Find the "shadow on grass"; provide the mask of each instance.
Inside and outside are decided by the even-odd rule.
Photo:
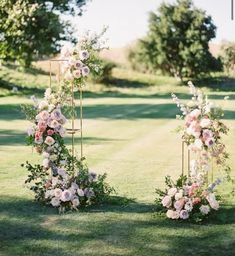
[[[25,138],[27,134],[27,132],[20,132],[16,130],[14,130],[0,129],[0,145],[26,145],[26,140]],[[90,145],[111,143],[115,141],[122,141],[121,139],[117,139],[97,137],[90,137],[84,136],[83,139],[84,144],[88,144]],[[65,137],[65,142],[66,144],[70,144],[71,142],[71,138],[69,137]],[[78,143],[80,140],[81,139],[76,137],[75,139],[75,143]]]
[[[9,91],[7,95],[2,95],[2,97],[15,95],[22,96],[29,96],[34,95],[39,96],[43,96],[43,94],[45,90],[45,88],[43,88],[29,87],[16,85],[12,83],[2,79],[1,77],[0,80],[0,88],[1,88],[5,89]],[[12,92],[12,88],[17,86],[18,90],[17,94]]]
[[[32,66],[29,68],[24,68],[22,71],[22,73],[36,75],[48,75],[49,77],[50,73],[46,71],[39,68],[37,68]],[[20,71],[20,67],[17,65],[13,63],[8,63],[3,65],[12,70],[16,70]]]
[[[164,119],[171,118],[175,118],[175,115],[179,113],[178,110],[173,103],[171,104],[114,104],[116,105],[108,104],[102,104],[87,106],[83,106],[84,116],[85,119],[95,119],[99,118],[108,119],[144,119],[148,118],[152,119],[152,118],[156,119],[160,118]],[[6,104],[4,105],[0,105],[0,119],[4,120],[25,119],[24,115],[21,111],[19,104]],[[79,114],[79,107],[77,107],[77,111]]]
[[[106,81],[106,86],[108,87],[112,87],[114,86],[120,88],[145,88],[143,87],[153,86],[154,84],[149,83],[141,81],[136,80],[132,80],[117,78],[111,78],[107,83]]]
[[[235,78],[226,76],[224,75],[220,76],[210,77],[206,77],[194,81],[195,85],[199,87],[206,87],[214,90],[215,91],[235,91]]]
[[[150,256],[154,255],[169,256],[195,255],[218,256],[224,255],[229,256],[234,256],[235,252],[235,247],[234,231],[231,224],[235,224],[234,207],[229,207],[219,210],[218,217],[222,211],[227,222],[214,221],[205,225],[196,225],[188,223],[171,221],[161,217],[155,217],[149,212],[151,205],[144,206],[140,203],[129,201],[129,199],[118,198],[114,199],[113,205],[106,205],[94,207],[89,210],[62,215],[58,215],[55,209],[45,207],[26,199],[10,197],[5,196],[0,203],[0,239],[1,243],[0,247],[2,255],[56,255],[60,256],[65,255],[93,255],[97,256],[110,255],[136,256],[141,255]],[[123,208],[123,201],[128,200]]]

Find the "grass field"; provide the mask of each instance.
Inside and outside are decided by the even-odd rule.
[[[235,200],[230,194],[230,186],[226,184],[219,189],[225,196],[218,214],[207,223],[199,225],[186,223],[169,221],[154,212],[155,187],[163,187],[164,176],[168,174],[174,177],[180,174],[181,163],[180,142],[180,135],[172,131],[181,123],[174,118],[178,112],[170,97],[170,91],[176,92],[184,99],[188,97],[187,90],[184,86],[178,86],[174,79],[139,74],[119,69],[114,71],[114,82],[112,86],[96,85],[88,85],[84,101],[84,118],[85,154],[90,168],[100,173],[107,172],[110,184],[116,188],[117,192],[109,203],[92,207],[82,211],[62,215],[58,215],[56,210],[41,205],[33,201],[33,196],[23,184],[27,173],[19,166],[27,159],[37,162],[41,160],[31,148],[25,146],[24,141],[25,131],[28,124],[20,110],[20,104],[30,102],[28,98],[30,94],[42,95],[42,88],[48,84],[48,74],[42,72],[23,74],[10,67],[3,67],[0,72],[4,87],[0,92],[0,158],[1,162],[0,173],[0,255],[29,255],[38,256],[45,255],[68,256],[72,255],[87,256],[119,255],[132,256],[144,255],[149,256],[169,256],[196,255],[235,256]],[[225,106],[225,121],[231,128],[230,134],[226,139],[226,144],[231,155],[230,163],[234,172],[235,162],[235,92],[206,90],[214,101],[221,104],[224,95],[230,95],[230,100]],[[11,85],[17,85],[21,91],[15,95],[8,90]],[[77,139],[77,148],[79,151],[79,140]]]

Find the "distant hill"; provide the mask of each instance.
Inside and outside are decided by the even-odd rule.
[[[129,46],[122,47],[118,48],[111,48],[107,50],[103,50],[101,53],[101,57],[105,59],[109,60],[118,64],[124,65],[128,65],[128,57],[127,59],[128,53],[129,48],[130,50],[131,45]],[[221,48],[221,44],[211,43],[209,45],[210,52],[211,52],[213,56],[218,57],[219,53],[220,55]],[[134,44],[133,42],[132,46]]]
[[[124,65],[128,65],[128,60],[127,55],[128,57],[128,51],[130,47],[128,46],[124,47],[116,48],[111,48],[107,50],[103,50],[100,55],[101,55],[102,58],[109,60],[118,64]]]

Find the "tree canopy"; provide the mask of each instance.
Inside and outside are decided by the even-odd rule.
[[[64,40],[74,40],[68,22],[62,21],[60,18],[60,13],[76,15],[81,15],[83,6],[86,2],[86,0],[51,0],[47,1],[39,0],[0,0],[0,58],[4,60],[18,60],[22,66],[29,66],[35,56],[40,56],[52,54],[59,50],[59,41]]]
[[[163,73],[167,73],[181,78],[186,77],[198,76],[198,75],[218,67],[216,60],[209,51],[209,41],[216,36],[216,27],[213,22],[211,16],[207,15],[206,12],[194,6],[192,0],[177,0],[175,4],[162,3],[158,11],[149,13],[149,29],[146,37],[138,41],[136,47],[131,51],[129,56],[131,61],[134,66],[140,66],[140,63],[144,63],[144,68],[148,70],[153,70],[160,69]]]

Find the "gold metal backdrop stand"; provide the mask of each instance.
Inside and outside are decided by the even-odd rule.
[[[187,146],[185,142],[183,138],[182,139],[181,153],[182,159],[182,168],[181,172],[183,176],[185,173],[185,158],[187,162],[186,164],[187,168],[187,174],[189,178],[190,172],[190,150],[187,149]],[[185,154],[185,147],[187,151],[186,151],[187,153]],[[186,145],[186,147],[184,146]]]
[[[75,133],[79,131],[80,131],[80,152],[81,160],[83,157],[83,101],[82,88],[80,85],[79,92],[80,96],[79,100],[80,108],[80,117],[79,115],[80,121],[80,129],[75,128],[76,108],[74,90],[74,83],[72,82],[70,83],[71,87],[71,106],[72,110],[71,119],[71,128],[66,129],[68,134],[71,134],[71,144],[72,156],[75,157]],[[61,86],[61,62],[64,62],[69,60],[63,59],[53,59],[49,61],[50,84],[50,88],[52,88],[52,62],[54,62],[58,63],[58,70],[57,68],[58,75],[57,73],[58,78],[57,85]],[[74,170],[74,165],[73,168]]]
[[[182,164],[181,174],[184,175],[185,175],[185,161],[186,163],[187,168],[188,174],[187,172],[188,178],[190,175],[190,168],[191,168],[190,164],[191,158],[191,154],[189,149],[187,149],[187,145],[186,144],[183,138],[182,137],[181,154],[182,159],[181,166]],[[213,180],[214,180],[214,158],[212,157],[210,161],[211,163],[211,167],[209,171],[211,172],[211,173],[210,177],[208,171],[207,172],[205,177],[206,183],[208,186],[210,179],[212,184]],[[187,150],[187,154],[185,151]],[[186,147],[184,146],[186,145]]]

